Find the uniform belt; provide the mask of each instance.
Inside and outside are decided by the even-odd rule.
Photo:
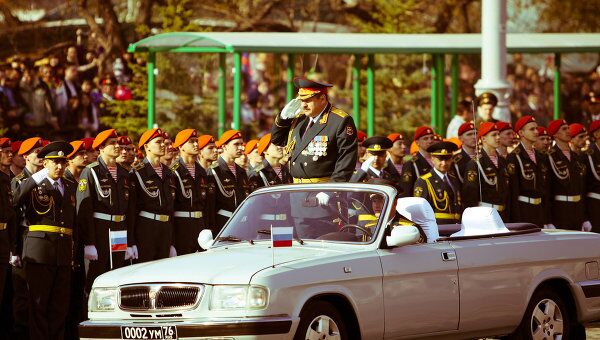
[[[175,211],[174,213],[174,217],[191,218],[202,218],[203,214],[202,211]]]
[[[126,217],[125,215],[112,215],[103,213],[95,212],[93,213],[93,217],[99,219],[107,221],[117,222],[121,222],[125,221]]]
[[[4,230],[8,228],[7,227],[8,223],[4,222],[5,223],[0,223],[0,230]]]
[[[479,206],[482,207],[490,207],[495,209],[499,212],[501,212],[505,210],[505,206],[503,205],[498,205],[485,202],[479,202]]]
[[[575,195],[571,196],[565,195],[555,195],[554,198],[556,201],[571,202],[579,202],[581,199],[581,195]]]
[[[460,215],[459,214],[445,213],[435,213],[435,218],[444,219],[451,219],[458,220],[460,219]]]
[[[321,177],[317,178],[293,178],[293,183],[298,184],[318,183],[328,182],[330,179],[330,177]]]
[[[49,225],[31,225],[30,224],[29,229],[30,232],[37,231],[53,233],[57,233],[61,234],[72,235],[73,231],[69,228],[61,227]]]
[[[600,194],[598,193],[593,192],[589,192],[588,194],[587,192],[587,197],[589,197],[595,199],[600,200]]]
[[[287,215],[285,214],[261,214],[260,217],[261,220],[276,221],[284,221],[287,219]]]
[[[525,196],[521,196],[520,194],[517,199],[522,202],[531,204],[536,205],[537,205],[541,204],[542,200],[541,198],[533,198]]]
[[[219,215],[230,218],[232,217],[233,213],[229,211],[222,209],[221,209],[216,213]]]
[[[168,222],[170,218],[170,216],[168,215],[164,215],[156,214],[144,211],[140,211],[139,214],[139,216],[158,221],[163,222]]]

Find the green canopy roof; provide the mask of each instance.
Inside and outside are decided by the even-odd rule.
[[[153,52],[224,53],[247,52],[284,53],[343,53],[354,54],[358,53],[371,54],[394,53],[449,53],[481,53],[481,34],[374,34],[352,33],[282,33],[260,32],[175,32],[159,34],[149,37],[129,45],[129,52]],[[545,53],[600,52],[600,34],[574,33],[544,34],[534,33],[532,34],[507,34],[507,52],[512,53]]]

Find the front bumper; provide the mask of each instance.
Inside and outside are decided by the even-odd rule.
[[[234,319],[205,319],[180,321],[174,320],[166,320],[158,322],[152,322],[148,320],[112,321],[88,321],[82,322],[79,326],[79,335],[81,339],[121,339],[121,326],[175,326],[177,330],[178,339],[192,338],[221,337],[253,336],[264,335],[288,334],[291,330],[292,320],[289,316],[270,316],[268,317],[238,318]]]

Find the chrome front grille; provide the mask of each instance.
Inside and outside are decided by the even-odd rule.
[[[201,285],[179,284],[148,284],[146,285],[137,285],[125,286],[120,288],[120,309],[130,311],[159,311],[189,309],[195,307],[202,297],[204,287]]]

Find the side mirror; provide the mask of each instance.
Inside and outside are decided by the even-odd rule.
[[[200,247],[205,250],[209,249],[213,242],[214,241],[212,231],[209,229],[203,229],[199,234],[198,238],[197,240]]]
[[[411,226],[396,226],[391,230],[391,235],[386,237],[386,242],[389,247],[398,247],[411,244],[414,244],[418,242],[420,238],[420,233],[417,227]]]

